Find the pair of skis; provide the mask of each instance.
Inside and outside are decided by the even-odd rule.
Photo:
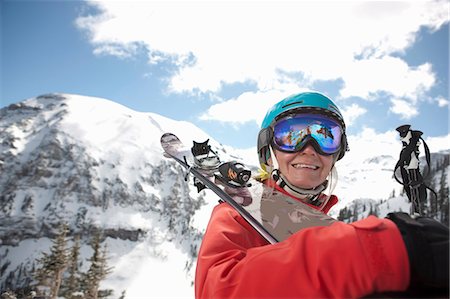
[[[262,236],[270,243],[273,244],[279,241],[267,231],[262,224],[257,221],[254,217],[239,204],[227,193],[202,173],[202,169],[194,166],[194,158],[191,151],[185,146],[183,144],[177,136],[171,133],[165,133],[161,138],[161,144],[166,156],[172,158],[185,168],[187,169],[188,173],[192,174],[198,182],[195,183],[199,191],[203,188],[197,183],[203,184],[203,186],[208,188],[218,195],[221,199],[230,205]],[[212,169],[208,169],[209,172]]]
[[[170,133],[166,133],[161,138],[161,144],[166,156],[175,160],[194,176],[194,183],[199,191],[204,188],[208,188],[218,195],[222,200],[232,206],[268,243],[272,244],[282,241],[301,229],[314,226],[327,226],[337,220],[309,206],[255,180],[252,180],[252,184],[248,183],[251,175],[250,171],[244,169],[243,165],[239,163],[224,163],[219,166],[220,160],[206,143],[200,143],[194,142],[194,146],[190,149],[181,143],[178,137]]]
[[[271,244],[276,243],[285,239],[299,230],[307,227],[331,225],[335,219],[307,205],[285,195],[256,181],[251,191],[248,182],[251,175],[250,171],[244,169],[241,163],[224,163],[220,166],[220,159],[207,143],[198,143],[194,141],[194,146],[189,148],[183,144],[177,136],[171,133],[166,133],[161,138],[161,144],[166,156],[172,158],[185,168],[187,172],[194,176],[194,183],[198,191],[208,188],[218,195],[222,200],[230,205],[264,238]],[[403,145],[399,160],[395,168],[394,175],[395,179],[404,186],[411,203],[411,215],[421,215],[420,203],[426,200],[426,189],[431,189],[424,184],[419,168],[418,158],[419,154],[419,140],[423,142],[425,148],[427,164],[430,165],[429,150],[421,136],[423,132],[411,130],[409,125],[405,125],[398,128]],[[402,179],[397,178],[400,171]]]

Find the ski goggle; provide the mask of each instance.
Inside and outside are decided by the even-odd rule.
[[[324,115],[314,114],[296,114],[298,115],[288,116],[277,121],[273,126],[273,140],[272,142],[275,148],[284,152],[297,152],[302,150],[307,144],[311,143],[316,151],[323,155],[331,155],[340,151],[341,147],[343,131],[341,125],[336,121]]]

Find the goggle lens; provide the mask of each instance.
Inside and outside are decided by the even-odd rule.
[[[289,152],[296,152],[301,151],[306,144],[313,138],[319,147],[318,151],[322,154],[330,155],[339,151],[341,147],[341,143],[342,129],[338,122],[324,115],[312,114],[301,114],[293,116],[289,116],[278,121],[274,126],[274,136],[273,140],[275,147],[282,151]]]

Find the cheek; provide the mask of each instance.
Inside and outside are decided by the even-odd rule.
[[[326,173],[326,176],[330,173],[333,166],[333,156],[324,156],[322,160],[324,172]]]
[[[285,167],[283,166],[287,165],[289,160],[292,159],[292,155],[290,155],[278,152],[277,150],[275,153],[275,156],[280,167]]]

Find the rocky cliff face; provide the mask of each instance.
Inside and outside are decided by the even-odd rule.
[[[169,120],[154,114],[139,113],[105,100],[70,95],[48,94],[0,109],[0,256],[0,290],[22,282],[24,278],[17,275],[19,269],[31,269],[33,252],[46,248],[33,248],[28,256],[24,253],[19,257],[16,253],[24,250],[24,242],[55,237],[59,223],[68,223],[70,231],[69,235],[82,235],[86,243],[92,231],[101,230],[105,240],[115,239],[140,244],[171,242],[177,244],[186,261],[179,261],[183,266],[187,265],[185,272],[190,272],[202,234],[201,230],[193,227],[194,215],[205,203],[204,197],[191,190],[185,182],[182,169],[172,161],[163,157],[159,144],[159,139],[166,129],[182,136],[187,133],[202,137],[206,135],[195,127]],[[116,248],[110,248],[113,255]]]

